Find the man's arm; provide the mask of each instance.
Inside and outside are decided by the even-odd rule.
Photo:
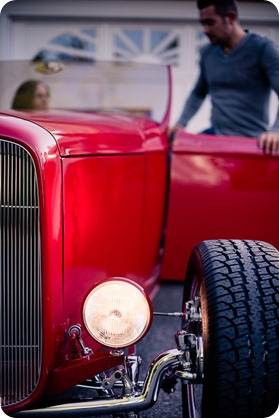
[[[207,94],[207,84],[201,72],[194,88],[189,96],[185,102],[185,104],[181,114],[177,122],[169,131],[170,138],[173,139],[176,132],[186,126],[188,123],[197,112],[201,106]]]
[[[272,42],[268,42],[264,50],[262,57],[262,64],[271,87],[277,94],[279,101],[279,46]],[[277,116],[273,125],[269,131],[261,134],[258,141],[259,146],[265,153],[270,154],[277,154],[279,151],[279,105],[278,107]]]

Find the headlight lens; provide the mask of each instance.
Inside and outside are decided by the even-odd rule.
[[[151,303],[141,287],[126,279],[118,278],[114,278],[100,284],[90,292],[84,304],[83,315],[85,325],[88,331],[95,340],[108,347],[119,348],[127,347],[135,343],[142,338],[147,331],[151,323],[152,313]]]

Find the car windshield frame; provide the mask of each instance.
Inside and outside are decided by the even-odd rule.
[[[73,61],[61,62],[0,61],[0,110],[5,112],[12,109],[13,100],[20,85],[28,80],[34,80],[41,81],[47,85],[50,91],[49,110],[70,110],[86,112],[125,113],[150,119],[159,123],[163,123],[169,113],[171,93],[171,75],[169,66],[156,64],[117,62],[79,62]],[[35,109],[24,109],[30,111]]]

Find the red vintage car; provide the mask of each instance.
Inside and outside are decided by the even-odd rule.
[[[155,404],[162,380],[181,381],[184,418],[262,418],[272,415],[278,407],[279,371],[279,252],[279,162],[278,157],[265,155],[258,147],[255,139],[197,135],[179,132],[171,145],[167,134],[171,107],[171,73],[168,67],[139,64],[82,62],[47,63],[1,62],[0,164],[1,206],[1,404],[4,412],[10,417],[75,416],[110,414],[114,416],[133,417]],[[181,325],[174,340],[152,361],[144,381],[137,380],[141,359],[135,348],[148,332],[153,318],[152,301],[161,280],[184,280],[184,293],[175,315],[181,316]],[[11,109],[16,88],[25,80],[39,80],[47,85],[50,105],[38,111],[31,104]],[[86,385],[93,393],[89,399],[57,404],[55,395],[80,384]],[[54,401],[43,408],[45,396]]]

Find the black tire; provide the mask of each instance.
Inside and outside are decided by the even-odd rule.
[[[202,337],[204,352],[204,378],[203,385],[182,385],[184,417],[221,418],[262,418],[270,416],[275,413],[278,407],[279,390],[279,253],[271,244],[255,241],[220,240],[202,242],[194,249],[187,269],[184,292],[184,302],[200,295],[202,314]],[[184,323],[183,327],[189,331],[189,324]],[[189,413],[196,406],[197,412]],[[202,386],[202,390],[195,389]]]

